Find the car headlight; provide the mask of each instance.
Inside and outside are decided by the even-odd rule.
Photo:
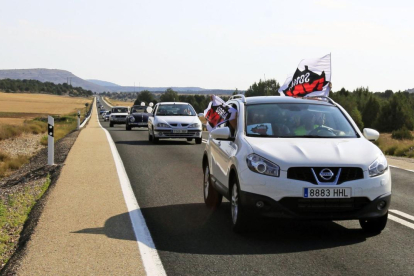
[[[163,123],[159,123],[158,122],[157,127],[165,128],[169,128],[171,127],[167,124]]]
[[[130,122],[135,122],[135,119],[132,115],[130,118]]]
[[[201,125],[198,123],[195,123],[188,125],[188,128],[199,128]]]
[[[382,155],[376,159],[369,167],[368,170],[369,170],[369,174],[371,177],[380,175],[384,173],[388,168],[387,160],[386,159],[384,155]]]
[[[252,154],[248,155],[246,160],[248,166],[251,171],[262,174],[277,177],[279,177],[280,170],[279,166],[275,164],[256,154]]]

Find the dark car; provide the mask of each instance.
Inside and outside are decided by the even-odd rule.
[[[147,111],[148,107],[146,106],[140,106],[134,105],[131,109],[131,111],[127,118],[126,123],[126,130],[130,130],[134,127],[148,127],[148,118],[149,114]]]

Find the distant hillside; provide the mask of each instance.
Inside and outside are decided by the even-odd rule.
[[[412,89],[407,89],[406,92],[413,93],[414,93],[414,88]]]
[[[114,83],[100,80],[90,79],[85,80],[96,84],[101,86],[108,87],[108,86],[113,87],[119,87],[121,86]]]
[[[10,79],[21,80],[26,79],[37,80],[43,82],[51,82],[57,84],[69,83],[74,87],[81,87],[86,90],[90,90],[94,92],[101,92],[105,91],[105,88],[101,86],[91,82],[89,82],[78,77],[68,71],[55,69],[15,69],[13,70],[0,70],[0,79]]]

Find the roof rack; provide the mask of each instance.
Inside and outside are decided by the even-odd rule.
[[[245,103],[246,103],[246,99],[244,95],[242,94],[236,94],[238,95],[234,95],[229,98],[229,100],[238,99],[238,98],[242,99],[242,102]]]
[[[320,98],[326,100],[330,103],[334,105],[336,105],[336,102],[334,101],[330,98],[326,96],[306,96],[302,98],[305,99],[315,99]]]

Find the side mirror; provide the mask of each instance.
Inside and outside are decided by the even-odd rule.
[[[152,107],[148,106],[146,109],[147,114],[148,113],[152,113],[153,110]]]
[[[228,140],[230,138],[231,134],[230,129],[227,127],[222,127],[224,128],[219,128],[212,130],[210,134],[213,139],[217,139]]]
[[[204,117],[204,113],[200,113],[199,112],[198,117]]]
[[[378,140],[379,136],[380,136],[379,132],[373,129],[368,128],[364,128],[363,130],[363,134],[366,139],[370,141],[374,141]]]

